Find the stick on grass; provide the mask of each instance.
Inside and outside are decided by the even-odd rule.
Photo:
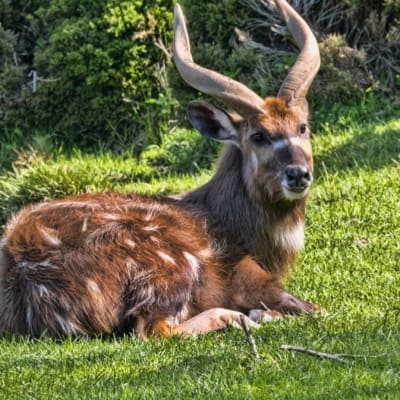
[[[248,325],[247,324],[244,315],[240,315],[240,317],[241,325],[245,333],[247,342],[248,342],[251,348],[254,357],[256,361],[260,361],[260,355],[259,355],[255,340]]]
[[[355,354],[335,353],[331,353],[321,352],[314,350],[305,348],[300,346],[287,345],[283,345],[279,347],[282,350],[299,352],[324,359],[328,359],[344,363],[350,362],[344,358],[360,358],[377,357],[380,355],[368,356],[370,355]]]

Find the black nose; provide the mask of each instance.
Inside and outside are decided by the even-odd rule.
[[[285,172],[288,186],[292,189],[304,189],[309,186],[312,180],[312,175],[310,171],[306,167],[302,166],[292,166],[287,168]]]

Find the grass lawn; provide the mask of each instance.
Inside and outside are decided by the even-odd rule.
[[[320,108],[314,112],[314,148],[316,177],[307,213],[306,246],[295,270],[286,283],[294,294],[320,304],[326,309],[326,314],[291,318],[265,325],[252,332],[262,359],[256,362],[243,332],[234,328],[196,338],[177,338],[144,342],[133,337],[88,339],[57,341],[46,339],[36,341],[10,336],[0,337],[0,399],[266,399],[400,399],[400,116],[389,102],[370,101],[357,106]],[[0,179],[0,210],[3,222],[12,211],[28,201],[85,191],[110,190],[169,193],[182,191],[206,181],[212,173],[206,168],[208,160],[197,162],[202,144],[194,132],[180,130],[172,137],[182,141],[175,149],[170,143],[160,148],[151,148],[143,156],[141,162],[105,154],[89,155],[77,152],[68,156],[57,154],[47,158],[39,155],[21,158],[12,172],[4,171]],[[345,363],[282,350],[280,345],[296,345],[322,352],[363,355]],[[180,151],[188,162],[177,169]]]

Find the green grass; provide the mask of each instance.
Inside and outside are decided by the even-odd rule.
[[[8,336],[0,338],[0,399],[7,399],[275,399],[398,399],[400,395],[400,161],[400,118],[389,102],[370,102],[357,106],[336,106],[330,109],[319,108],[314,114],[315,126],[314,145],[316,178],[307,212],[306,247],[294,272],[286,283],[295,294],[321,304],[326,310],[326,314],[291,318],[265,325],[253,333],[262,359],[256,363],[242,331],[233,329],[196,338],[180,338],[143,342],[131,337],[56,341],[45,339],[36,341]],[[167,193],[183,191],[206,181],[211,174],[207,167],[216,150],[213,146],[206,160],[199,158],[196,145],[206,152],[208,148],[190,132],[186,144],[174,148],[171,140],[159,148],[151,148],[137,161],[120,156],[82,154],[25,157],[16,164],[14,173],[9,172],[0,177],[0,209],[5,217],[18,206],[28,201],[85,191],[112,190]],[[359,354],[365,355],[346,364],[280,350],[282,344],[297,345],[324,352]],[[188,131],[179,131],[175,139],[180,140]],[[179,152],[183,152],[185,162],[177,161]],[[178,174],[177,162],[184,174]]]

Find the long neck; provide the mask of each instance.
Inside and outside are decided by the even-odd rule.
[[[211,233],[224,231],[228,238],[220,238],[216,240],[223,240],[229,245],[236,246],[239,242],[246,252],[256,259],[265,268],[282,274],[294,261],[297,253],[302,244],[305,200],[298,201],[273,203],[267,199],[261,203],[253,198],[248,192],[243,172],[243,157],[241,151],[236,146],[229,144],[225,148],[215,175],[209,182],[197,189],[185,195],[181,200],[186,204],[200,211],[206,218]]]

